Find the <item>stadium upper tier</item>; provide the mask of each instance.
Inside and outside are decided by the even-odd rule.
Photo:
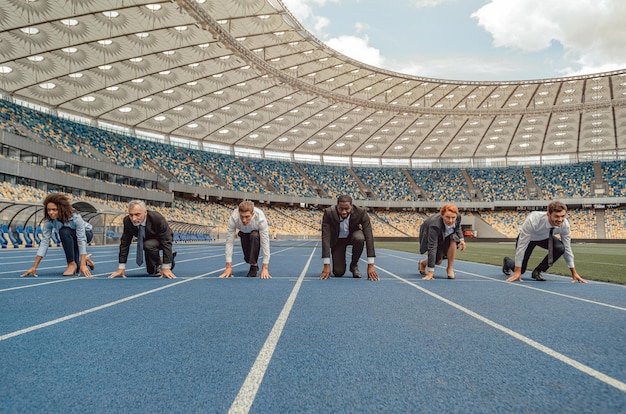
[[[234,155],[243,150],[265,159],[267,154],[288,154],[325,164],[331,160],[404,160],[406,168],[454,159],[506,159],[562,157],[577,160],[611,153],[622,158],[626,150],[626,70],[567,78],[503,82],[479,82],[415,77],[368,66],[330,49],[308,32],[278,0],[186,0],[168,1],[0,0],[0,93],[5,99],[35,103],[58,115],[78,117],[95,126],[118,129],[128,135],[147,135],[164,142],[177,141],[217,147]],[[172,171],[183,182],[201,185],[190,171]],[[175,164],[179,161],[164,149],[157,154]],[[109,143],[93,144],[104,154]],[[132,168],[148,168],[145,162]]]
[[[626,160],[523,167],[428,169],[326,165],[238,157],[144,140],[79,124],[0,100],[0,130],[17,136],[11,140],[6,134],[0,134],[0,152],[5,158],[0,158],[0,173],[12,175],[7,163],[26,163],[93,179],[101,179],[97,171],[106,165],[117,164],[151,173],[162,183],[162,190],[220,197],[223,190],[232,192],[231,198],[270,200],[269,195],[287,196],[296,201],[317,204],[320,199],[333,200],[343,193],[374,206],[370,201],[396,202],[395,207],[414,207],[425,201],[436,203],[452,201],[470,206],[479,201],[518,207],[521,200],[578,199],[580,204],[595,203],[596,197],[609,198],[608,202],[623,204],[626,197]],[[50,147],[75,155],[82,164],[74,168],[50,158]],[[22,174],[22,178],[67,187],[67,179],[52,181],[49,175],[37,177]],[[28,141],[44,143],[39,153],[33,153],[34,147]],[[145,187],[144,180],[134,187]],[[119,195],[115,186],[112,195]],[[125,185],[134,186],[130,180]],[[169,185],[179,186],[172,190]]]

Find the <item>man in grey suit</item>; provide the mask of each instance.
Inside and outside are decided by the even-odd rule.
[[[380,280],[374,266],[375,253],[373,234],[369,216],[365,208],[361,208],[353,205],[351,197],[342,194],[337,200],[337,205],[329,207],[325,210],[322,223],[322,256],[324,264],[320,279],[330,278],[332,258],[332,272],[335,277],[342,277],[346,270],[346,251],[348,245],[352,245],[352,254],[350,269],[354,278],[362,278],[361,273],[358,268],[358,262],[365,245],[367,250],[367,259],[368,263],[367,272],[368,280]]]

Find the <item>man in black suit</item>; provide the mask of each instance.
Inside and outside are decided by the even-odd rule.
[[[351,197],[342,194],[337,200],[337,205],[329,207],[325,210],[322,223],[322,256],[324,264],[320,279],[326,279],[330,277],[331,269],[331,257],[332,259],[332,271],[335,277],[342,277],[346,270],[346,251],[348,245],[352,245],[352,254],[350,269],[354,278],[361,278],[361,274],[358,268],[358,261],[366,244],[368,265],[367,270],[368,280],[380,280],[374,266],[375,253],[373,234],[369,216],[365,208],[353,206]]]
[[[125,277],[125,269],[130,247],[133,237],[137,237],[137,264],[141,266],[145,254],[146,268],[148,273],[154,276],[163,277],[172,279],[176,277],[172,272],[175,264],[174,260],[176,252],[172,250],[173,233],[164,217],[156,211],[148,211],[144,202],[139,200],[132,200],[128,207],[129,214],[123,220],[124,227],[120,242],[118,270],[111,274],[109,278],[120,276]],[[163,250],[163,259],[161,260],[160,251]]]

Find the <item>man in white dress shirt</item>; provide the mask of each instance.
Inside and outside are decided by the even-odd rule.
[[[538,281],[546,281],[540,274],[547,271],[557,259],[563,256],[566,264],[570,269],[573,282],[587,283],[577,272],[574,263],[574,255],[571,248],[571,235],[569,222],[566,218],[567,208],[562,202],[554,201],[548,205],[548,212],[533,211],[529,214],[522,226],[517,239],[515,261],[508,257],[504,257],[502,270],[505,275],[510,276],[506,281],[522,281],[522,275],[526,270],[532,252],[537,245],[549,251],[547,255],[535,268],[532,273],[532,278]],[[560,235],[560,239],[556,238],[556,234]]]
[[[225,246],[225,252],[226,266],[225,271],[218,277],[223,278],[232,277],[232,261],[234,240],[237,232],[240,238],[245,262],[251,264],[247,277],[256,277],[258,270],[258,260],[260,251],[262,250],[263,261],[260,278],[265,279],[271,278],[268,268],[270,257],[269,232],[267,220],[263,212],[250,201],[242,201],[231,215],[228,221],[227,236]]]

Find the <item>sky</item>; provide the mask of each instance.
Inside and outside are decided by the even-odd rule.
[[[412,75],[452,80],[489,81],[530,80],[578,75],[626,69],[626,0],[282,0],[287,7],[307,30],[330,47],[345,55],[373,66]]]

